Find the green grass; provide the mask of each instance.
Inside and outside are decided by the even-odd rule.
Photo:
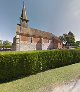
[[[59,68],[46,71],[46,72],[39,73],[35,75],[32,75],[28,77],[25,77],[25,78],[14,81],[7,83],[0,84],[0,92],[39,92],[38,89],[43,87],[48,86],[55,83],[60,83],[67,82],[74,79],[78,76],[80,75],[80,63],[79,63],[72,65]]]
[[[77,47],[76,50],[80,50],[80,47]]]

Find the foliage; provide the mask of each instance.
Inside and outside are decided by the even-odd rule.
[[[80,62],[80,51],[76,50],[55,50],[53,51],[42,51],[26,52],[12,52],[0,53],[0,82],[1,80],[4,81],[15,78],[17,78],[22,76],[34,74],[39,72],[55,68],[67,65],[73,64],[79,62]]]
[[[75,44],[75,38],[73,33],[71,32],[67,33],[69,34],[63,34],[63,35],[59,37],[61,41],[62,40],[64,42],[66,46],[74,46]]]
[[[12,43],[7,40],[5,41],[3,41],[3,47],[7,48],[10,47],[11,47]]]
[[[5,41],[0,40],[0,50],[5,50],[3,49],[7,50],[7,48],[12,48],[12,43],[7,40]]]
[[[76,47],[80,47],[80,41],[76,41],[75,45]]]
[[[0,40],[0,46],[2,46],[2,40]]]
[[[0,84],[0,92],[47,92],[51,92],[49,91],[50,90],[46,91],[46,89],[49,89],[52,87],[53,89],[53,85],[60,83],[58,84],[61,84],[71,82],[69,81],[74,80],[80,77],[80,63],[76,63],[78,64],[75,64],[68,66],[54,69],[46,71],[47,72],[42,72],[35,75],[30,76],[20,79],[6,83]]]
[[[73,46],[75,43],[75,38],[73,33],[71,32],[69,32],[68,35],[68,41],[67,41],[70,46]]]

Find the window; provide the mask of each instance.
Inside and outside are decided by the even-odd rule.
[[[32,42],[32,36],[31,38],[31,44]]]
[[[61,42],[60,45],[62,45]]]
[[[29,42],[32,43],[32,37],[29,37]]]
[[[49,40],[48,38],[48,42],[49,44]]]

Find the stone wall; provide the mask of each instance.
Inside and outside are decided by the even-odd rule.
[[[30,37],[22,36],[17,36],[16,34],[16,42],[14,46],[13,50],[20,51],[24,51],[37,50],[45,50],[58,49],[62,49],[62,43],[58,42],[55,42],[52,40],[41,38]],[[32,43],[30,39],[32,38]]]
[[[62,43],[58,43],[58,49],[62,49],[63,45]]]
[[[17,29],[15,39],[13,46],[13,50],[20,51],[24,51],[37,50],[47,50],[51,49],[49,50],[54,49],[61,49],[62,47],[62,43],[57,40],[58,39],[52,39],[54,38],[50,39],[46,38],[48,37],[44,38],[40,37],[36,35],[31,36],[33,35],[27,35],[30,34],[30,28],[25,28],[18,26],[17,25]]]
[[[18,43],[16,48],[18,48],[16,50],[24,51],[37,50],[44,50],[53,49],[53,43],[35,43],[25,42],[21,41],[19,45]],[[19,50],[19,48],[20,48],[20,49]]]
[[[46,40],[45,42],[43,38],[42,49],[43,50],[55,49],[54,48],[54,42],[53,44],[52,40],[46,39]]]
[[[20,51],[25,51],[36,50],[36,43],[31,43],[27,42],[23,43],[25,42],[20,42]]]

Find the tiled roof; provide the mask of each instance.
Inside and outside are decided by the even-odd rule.
[[[21,25],[18,25],[18,29],[17,32],[23,34],[24,35],[28,34],[27,35],[39,37],[51,39],[53,38],[59,41],[61,40],[58,38],[58,37],[51,33],[39,30],[40,29],[28,28],[24,28],[19,26]],[[19,32],[19,30],[20,30],[20,31]]]
[[[53,38],[61,42],[61,41],[58,37],[53,34],[52,33],[43,31],[36,29],[31,28],[31,35],[35,35],[45,38],[52,39]]]
[[[40,37],[47,38],[51,39],[53,36],[53,34],[48,32],[43,31],[36,29],[31,28],[30,32],[31,30],[31,35],[35,35]]]

